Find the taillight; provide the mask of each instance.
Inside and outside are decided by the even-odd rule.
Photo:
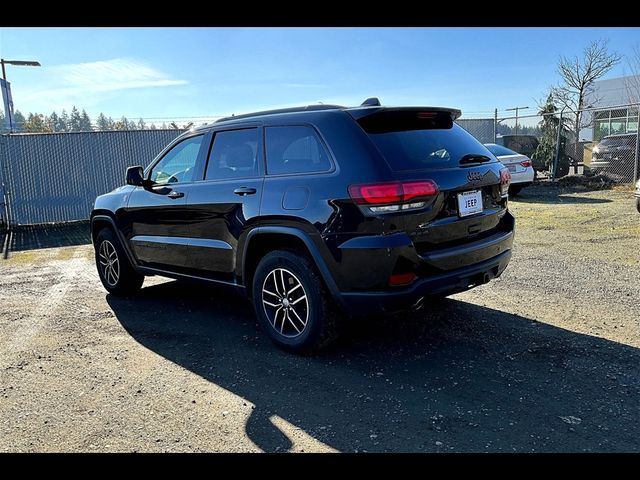
[[[438,194],[439,190],[437,184],[431,180],[425,180],[421,181],[395,182],[355,185],[349,186],[349,194],[356,204],[365,205],[374,213],[383,213],[410,210],[421,208],[425,206],[425,202],[415,200],[425,200]]]
[[[520,164],[523,167],[527,168],[532,166],[532,161],[531,160],[527,160],[520,162]]]
[[[504,168],[500,170],[500,178],[501,194],[505,195],[508,191],[511,179],[511,176],[509,172],[508,168]]]

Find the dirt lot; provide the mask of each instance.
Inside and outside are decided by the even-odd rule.
[[[105,294],[94,271],[91,246],[80,246],[13,252],[0,266],[0,451],[640,451],[640,218],[627,191],[560,191],[554,188],[533,187],[511,203],[518,220],[514,256],[505,274],[494,282],[446,300],[443,304],[406,317],[362,320],[352,323],[341,343],[318,357],[300,358],[277,351],[259,331],[248,302],[215,289],[150,278],[138,298],[120,299]]]

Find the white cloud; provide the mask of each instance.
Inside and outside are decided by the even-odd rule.
[[[187,80],[173,79],[168,75],[142,62],[127,58],[118,58],[110,60],[43,67],[43,78],[47,79],[46,85],[41,85],[23,93],[21,103],[34,105],[38,111],[67,107],[73,103],[84,107],[94,105],[115,92],[124,90],[165,87],[188,84]]]

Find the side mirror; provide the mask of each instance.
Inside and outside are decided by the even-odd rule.
[[[144,186],[143,169],[141,166],[128,167],[126,173],[126,184],[130,185],[139,186]]]

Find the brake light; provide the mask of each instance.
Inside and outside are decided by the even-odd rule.
[[[527,160],[520,162],[520,164],[523,167],[527,168],[532,166],[532,161],[531,160]]]
[[[511,179],[511,176],[509,172],[508,168],[504,168],[500,170],[500,178],[501,194],[505,195],[508,191]]]
[[[385,184],[354,185],[349,187],[349,192],[352,199],[359,204],[383,204],[402,203],[403,191],[401,183],[389,183]]]
[[[400,205],[403,204],[416,205],[408,202],[415,200],[424,199],[438,195],[439,190],[437,184],[431,180],[426,180],[422,181],[398,182],[381,183],[360,185],[351,185],[348,190],[351,197],[357,204],[364,205],[368,205],[396,206],[396,210],[407,209],[407,205]],[[425,202],[416,202],[423,206]]]

